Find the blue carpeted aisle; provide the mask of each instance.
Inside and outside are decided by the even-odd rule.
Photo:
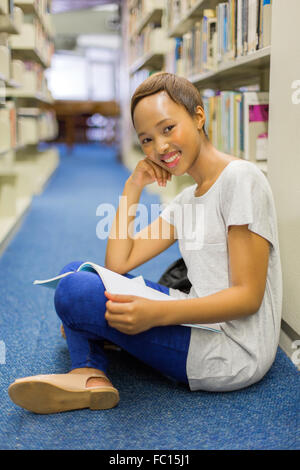
[[[96,226],[100,219],[96,214],[97,205],[104,202],[116,205],[129,172],[118,163],[112,148],[96,146],[77,146],[70,157],[61,146],[61,163],[42,194],[36,197],[18,233],[0,259],[0,339],[6,346],[6,362],[0,365],[1,386],[0,415],[0,449],[294,449],[299,448],[299,378],[296,368],[280,349],[273,367],[261,382],[244,390],[227,393],[190,392],[183,386],[178,386],[123,352],[111,351],[110,378],[119,389],[121,400],[115,409],[103,411],[84,410],[51,415],[35,415],[16,406],[8,399],[7,388],[14,378],[43,373],[65,373],[69,367],[69,358],[66,344],[59,331],[60,322],[56,316],[53,304],[53,291],[32,285],[32,280],[55,276],[63,265],[73,260],[91,260],[100,264],[104,263],[106,241],[96,237]],[[157,281],[165,268],[180,255],[176,245],[132,273]],[[141,201],[147,204],[160,201],[144,191]]]

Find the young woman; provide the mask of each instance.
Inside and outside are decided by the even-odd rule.
[[[9,388],[10,398],[20,406],[38,413],[51,413],[80,408],[102,409],[116,406],[120,396],[106,376],[107,362],[102,346],[104,338],[111,341],[170,378],[186,384],[190,390],[227,391],[243,388],[260,380],[266,373],[274,361],[279,339],[282,292],[280,259],[275,211],[271,189],[263,173],[252,163],[218,151],[208,139],[205,129],[205,115],[201,98],[197,89],[187,80],[168,73],[158,73],[149,77],[135,91],[131,104],[132,121],[146,158],[140,160],[125,184],[121,200],[107,244],[105,267],[131,278],[127,273],[164,251],[177,241],[188,270],[188,276],[192,286],[189,294],[165,287],[147,280],[146,284],[171,295],[174,299],[167,301],[150,300],[139,296],[108,294],[97,274],[90,272],[75,272],[60,281],[55,293],[55,307],[64,327],[72,362],[72,369],[69,373],[29,377],[16,380]],[[179,193],[154,222],[135,235],[126,231],[136,216],[134,210],[144,188],[155,181],[163,187],[174,176],[189,174],[196,183]],[[181,324],[218,323],[221,329],[220,334]],[[66,265],[61,272],[76,270],[81,261]]]

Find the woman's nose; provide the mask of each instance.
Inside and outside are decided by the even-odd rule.
[[[165,142],[158,142],[157,147],[157,152],[161,155],[165,154],[167,152],[169,148],[169,144]]]

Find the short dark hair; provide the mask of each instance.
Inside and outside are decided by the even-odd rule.
[[[151,75],[140,84],[135,91],[131,99],[131,116],[133,125],[134,127],[134,121],[133,117],[135,108],[139,101],[143,98],[165,90],[171,99],[178,104],[184,106],[188,113],[193,117],[195,116],[196,108],[197,106],[201,106],[204,111],[203,102],[199,91],[191,82],[184,78],[168,72],[158,72]],[[208,137],[204,125],[203,130],[206,137]]]

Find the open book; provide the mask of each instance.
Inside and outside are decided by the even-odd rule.
[[[108,269],[91,262],[85,262],[78,267],[77,271],[88,271],[97,273],[100,277],[107,291],[114,294],[131,295],[138,295],[138,296],[153,300],[177,300],[176,298],[154,289],[146,285],[142,276],[140,276],[130,279],[120,274],[114,272]],[[71,271],[46,280],[35,280],[33,284],[55,289],[59,281],[63,278],[75,272]],[[183,324],[183,326],[187,326],[205,329],[216,332],[221,332],[220,326],[217,322],[213,324]]]

